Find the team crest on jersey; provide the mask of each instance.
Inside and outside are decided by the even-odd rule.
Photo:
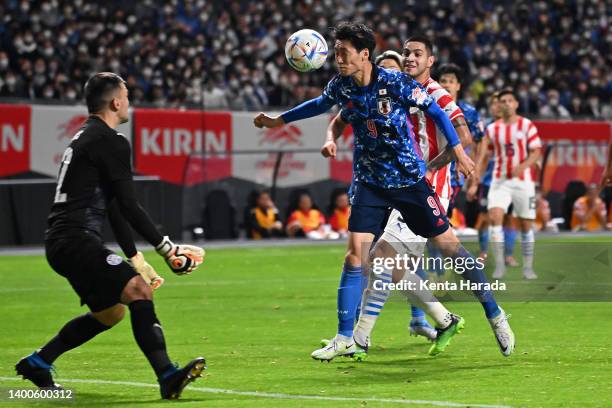
[[[383,115],[388,115],[392,111],[390,98],[386,97],[387,98],[381,98],[377,99],[377,102],[378,112]]]
[[[110,254],[106,257],[106,261],[109,265],[114,266],[118,265],[124,260],[118,255],[114,254]]]
[[[419,87],[415,87],[412,92],[412,99],[414,99],[417,103],[419,105],[423,104],[423,103],[427,97],[427,93],[420,88]]]

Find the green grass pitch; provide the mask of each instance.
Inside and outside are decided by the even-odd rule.
[[[509,269],[509,287],[523,288],[525,299],[509,298],[501,304],[512,315],[511,323],[517,337],[516,353],[509,358],[502,357],[479,304],[471,301],[447,303],[448,308],[466,318],[466,329],[455,338],[445,353],[435,358],[427,357],[428,342],[408,336],[409,309],[397,296],[389,301],[374,333],[369,359],[359,364],[341,357],[328,364],[314,361],[309,357],[321,338],[333,336],[336,328],[336,293],[344,246],[332,244],[325,246],[312,246],[209,250],[206,264],[191,276],[172,276],[159,257],[148,252],[148,260],[168,279],[155,296],[156,311],[163,325],[170,356],[181,364],[201,354],[208,359],[207,375],[186,388],[178,407],[284,407],[299,406],[352,407],[427,406],[457,406],[498,405],[518,407],[612,406],[612,302],[571,302],[562,299],[566,291],[577,290],[584,297],[596,290],[602,301],[609,295],[612,269],[603,262],[587,262],[568,255],[561,263],[555,252],[536,248],[536,268],[541,281],[530,287],[520,280],[520,269]],[[17,360],[48,340],[68,319],[85,312],[69,285],[49,268],[43,256],[0,256],[0,391],[0,406],[141,407],[167,406],[173,402],[160,401],[154,375],[133,339],[128,316],[120,325],[55,361],[58,382],[75,391],[74,402],[7,400],[8,389],[30,387],[29,383],[16,379],[13,366]],[[605,239],[590,245],[578,240],[568,244],[576,251],[612,243]],[[557,271],[564,268],[578,273],[576,283],[565,285],[571,279]],[[552,296],[537,299],[539,289]]]

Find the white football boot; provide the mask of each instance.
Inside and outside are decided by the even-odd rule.
[[[524,269],[523,270],[523,275],[524,279],[531,280],[539,279],[536,273],[534,272],[532,268],[526,268]]]
[[[316,360],[323,361],[330,361],[339,356],[352,357],[357,349],[354,340],[351,338],[348,342],[341,340],[340,341],[336,335],[331,341],[328,345],[316,350],[311,353],[311,357]]]
[[[515,336],[508,322],[510,315],[506,314],[504,310],[500,307],[501,313],[494,318],[488,320],[496,337],[501,352],[505,357],[509,356],[513,353],[515,345]]]

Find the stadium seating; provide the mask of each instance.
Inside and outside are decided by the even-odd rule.
[[[437,45],[438,62],[456,62],[468,71],[472,79],[467,98],[483,109],[486,94],[503,85],[515,86],[521,101],[521,113],[536,114],[546,105],[545,112],[556,111],[550,104],[549,95],[558,94],[560,103],[574,116],[612,118],[612,85],[609,68],[610,33],[606,23],[606,2],[494,2],[479,0],[468,2],[397,2],[374,0],[363,2],[331,0],[300,3],[299,8],[294,2],[194,1],[167,2],[159,0],[133,2],[84,0],[79,7],[69,0],[52,2],[1,2],[0,10],[0,97],[35,98],[50,101],[76,102],[81,96],[81,87],[91,72],[102,70],[116,71],[126,78],[133,102],[137,105],[204,107],[208,109],[258,110],[263,106],[289,106],[317,94],[335,71],[331,60],[321,70],[305,75],[293,71],[284,61],[283,48],[288,35],[300,28],[311,27],[332,38],[328,28],[341,19],[364,21],[377,30],[377,52],[389,49],[400,49],[403,41],[416,31],[431,36]]]

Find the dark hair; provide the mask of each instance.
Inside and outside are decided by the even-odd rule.
[[[518,99],[515,94],[513,89],[509,87],[508,87],[499,91],[497,97],[500,98],[505,95],[512,95],[516,101]]]
[[[500,98],[499,97],[499,95],[500,91],[494,91],[487,99],[487,100],[489,104],[492,100]]]
[[[409,42],[418,42],[424,44],[427,51],[430,56],[433,55],[433,44],[431,40],[427,37],[425,35],[417,34],[418,35],[414,35],[407,40],[406,43]]]
[[[459,84],[463,84],[463,77],[461,68],[458,65],[451,63],[450,63],[440,66],[437,72],[438,76],[438,80],[439,79],[444,75],[452,74],[456,77]]]
[[[84,87],[84,94],[88,111],[91,114],[100,112],[109,101],[106,99],[110,93],[119,89],[121,85],[127,83],[118,75],[111,72],[99,72],[90,77]]]
[[[395,51],[391,50],[387,50],[381,54],[376,57],[375,61],[375,65],[379,65],[383,60],[387,59],[391,59],[397,62],[401,70],[403,64],[402,63],[402,58],[400,54]]]
[[[348,194],[348,189],[346,188],[338,187],[333,190],[330,195],[330,200],[327,209],[327,213],[329,216],[333,215],[335,208],[335,204],[338,197],[345,194]]]
[[[335,39],[337,40],[350,42],[353,47],[359,52],[364,49],[368,49],[371,60],[372,59],[376,41],[374,31],[362,23],[340,22],[335,28]]]

